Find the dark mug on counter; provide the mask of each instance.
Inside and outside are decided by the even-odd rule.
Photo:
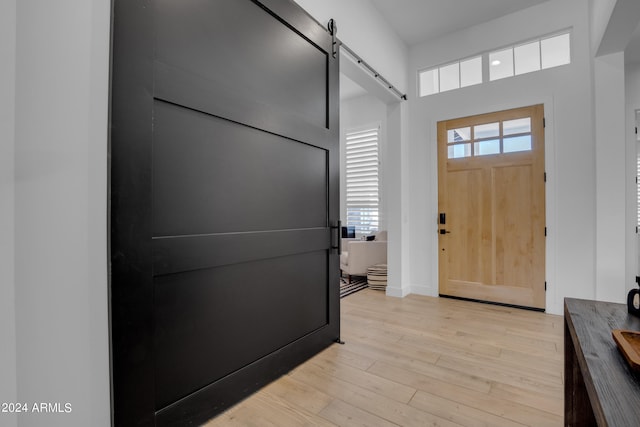
[[[638,316],[640,316],[640,289],[633,289],[629,291],[627,299],[628,313]]]

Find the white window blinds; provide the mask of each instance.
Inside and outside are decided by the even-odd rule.
[[[377,231],[379,227],[379,127],[373,127],[362,130],[346,132],[346,196],[347,226],[354,226],[357,235],[365,235]]]
[[[636,228],[637,232],[640,232],[640,151],[637,155],[637,174],[636,178],[637,202],[637,219]]]

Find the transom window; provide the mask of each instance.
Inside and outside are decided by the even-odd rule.
[[[443,92],[480,84],[486,81],[493,81],[568,64],[571,62],[571,32],[567,31],[562,33],[527,41],[519,44],[480,54],[474,57],[427,69],[418,71],[418,91],[420,97],[437,94]],[[483,73],[483,62],[489,64]]]
[[[478,84],[482,83],[482,56],[475,57],[420,72],[419,77],[420,96],[424,96]]]
[[[500,121],[447,130],[448,158],[452,159],[512,153],[532,150],[532,141],[531,118],[526,117],[510,120]]]
[[[558,35],[540,39],[489,53],[489,62],[490,66],[489,71],[491,81],[523,74],[563,65],[570,63],[570,33],[565,33]]]

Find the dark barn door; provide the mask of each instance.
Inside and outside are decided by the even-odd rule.
[[[337,249],[338,191],[338,59],[332,55],[332,37],[290,0],[114,0],[111,132],[111,317],[113,410],[115,425],[185,425],[201,423],[339,339],[339,269]]]

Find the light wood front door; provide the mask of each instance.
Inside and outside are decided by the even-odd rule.
[[[545,193],[543,105],[536,105],[517,109],[438,122],[439,234],[439,295],[472,299],[540,309],[545,309]]]

